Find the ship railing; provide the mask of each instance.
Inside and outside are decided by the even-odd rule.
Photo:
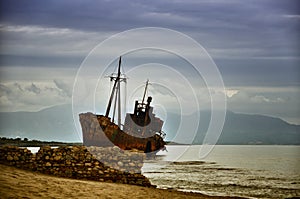
[[[167,134],[163,131],[161,130],[158,132],[155,133],[157,134],[163,138],[164,139],[166,135]]]

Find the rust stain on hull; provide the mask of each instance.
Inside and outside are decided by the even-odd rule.
[[[133,136],[121,130],[117,125],[112,122],[110,122],[110,118],[108,118],[102,115],[96,115],[92,113],[81,113],[79,116],[83,134],[83,144],[86,146],[113,146],[115,145],[119,147],[124,150],[128,150],[135,149],[146,152],[158,151],[164,148],[166,144],[162,138],[162,137],[156,134],[146,138]]]

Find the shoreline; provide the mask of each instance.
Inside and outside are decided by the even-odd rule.
[[[1,164],[0,165],[1,172],[0,177],[1,186],[0,187],[0,193],[3,198],[77,198],[210,198],[208,199],[217,198],[240,198],[242,197],[219,196],[210,196],[199,193],[184,192],[172,189],[161,189],[150,187],[145,187],[133,185],[114,183],[85,180],[72,179],[53,176],[31,171],[21,169]]]

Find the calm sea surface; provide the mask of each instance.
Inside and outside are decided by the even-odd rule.
[[[218,195],[241,196],[252,198],[286,198],[296,196],[300,196],[300,146],[268,146],[254,145],[256,146],[243,145],[225,146],[221,145],[216,146],[206,158],[200,160],[199,153],[200,145],[189,146],[167,145],[167,151],[159,152],[156,160],[150,160],[145,163],[143,169],[143,174],[149,178],[151,182],[161,188],[171,188],[186,191],[193,191],[211,195]]]

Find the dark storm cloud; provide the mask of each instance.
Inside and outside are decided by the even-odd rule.
[[[26,1],[12,0],[2,1],[1,4],[2,22],[6,23],[22,25],[39,25],[44,26],[70,28],[74,29],[99,31],[104,30],[119,30],[143,26],[160,26],[184,30],[189,29],[200,28],[196,31],[216,30],[226,34],[240,30],[259,31],[259,29],[267,29],[273,26],[284,28],[291,26],[283,19],[279,19],[281,15],[298,15],[300,11],[296,9],[297,1],[249,1],[245,2],[237,1],[161,1],[126,1],[122,0],[112,1],[95,1],[89,0],[85,1],[71,0],[60,1],[60,0],[47,1],[31,0]]]
[[[175,29],[191,36],[206,48],[219,67],[228,85],[242,84],[276,83],[293,85],[298,83],[299,65],[299,39],[298,32],[300,25],[298,1],[290,0],[284,1],[262,0],[255,0],[244,2],[232,0],[216,1],[161,1],[157,0],[151,1],[126,1],[122,0],[110,1],[88,1],[70,0],[62,1],[58,0],[46,1],[31,0],[25,1],[14,0],[6,1],[1,0],[2,44],[0,62],[1,66],[13,66],[64,67],[68,66],[78,67],[88,52],[101,40],[95,35],[113,31],[110,33],[126,30],[131,28],[147,26],[158,26]],[[59,32],[55,28],[64,29],[65,34],[51,34]],[[18,26],[30,27],[24,30]],[[94,35],[85,34],[93,31]],[[46,34],[42,31],[52,32]]]
[[[221,73],[226,86],[230,87],[239,86],[277,86],[275,87],[293,86],[300,87],[300,78],[299,60],[295,60],[291,59],[284,60],[260,59],[262,60],[254,59],[240,59],[236,60],[220,59],[216,59],[215,61]]]
[[[60,66],[69,67],[73,67],[78,65],[78,63],[81,63],[84,58],[84,56],[64,56],[52,55],[44,56],[46,55],[41,56],[31,55],[1,55],[0,53],[0,67],[3,66],[23,66],[44,67],[62,67]]]
[[[63,81],[53,81],[59,73],[59,80],[75,75],[76,70],[87,55],[97,44],[115,33],[138,27],[155,26],[174,29],[190,36],[205,47],[216,63],[222,75],[225,84],[229,89],[238,90],[238,94],[229,101],[229,107],[240,112],[250,112],[257,109],[256,113],[265,113],[285,117],[293,117],[299,124],[299,109],[296,102],[299,96],[300,72],[299,40],[300,24],[299,0],[251,0],[247,1],[233,0],[175,0],[171,1],[105,0],[101,1],[85,0],[53,0],[49,1],[31,0],[0,0],[0,63],[1,79],[12,81],[21,80],[28,81],[27,87],[10,84],[0,84],[0,101],[2,106],[7,105],[7,110],[17,104],[21,104],[18,109],[22,110],[35,100],[40,105],[52,105],[54,101],[65,102],[70,98],[70,85]],[[30,86],[37,91],[31,83],[35,80],[41,81],[46,79],[50,81],[46,86],[36,82],[35,86],[41,89],[39,97],[25,89]],[[257,93],[256,88],[269,87],[273,94],[267,96],[267,92]],[[293,87],[294,89],[288,93],[280,89],[284,87]],[[172,66],[177,65],[172,58],[168,64]],[[293,103],[286,99],[287,95],[292,96]],[[243,90],[247,87],[254,87],[254,90]],[[20,98],[23,102],[15,101]],[[273,107],[281,107],[279,110]],[[19,95],[23,97],[14,97]]]
[[[63,1],[56,0],[43,2],[38,0],[21,1],[15,0],[10,1],[2,1],[1,10],[2,8],[2,20],[5,22],[21,25],[36,25],[54,27],[59,27],[86,30],[118,29],[119,30],[121,26],[128,28],[129,23],[132,23],[132,19],[135,14],[132,12],[128,12],[128,8],[134,10],[135,8],[132,3],[121,1],[93,1],[89,0],[85,1],[69,0]]]
[[[256,0],[244,2],[231,0],[227,1],[127,1],[120,0],[114,1],[88,1],[68,0],[63,2],[58,0],[48,1],[28,0],[30,1],[9,0],[11,1],[1,1],[1,20],[3,24],[18,25],[36,25],[44,27],[67,28],[85,31],[112,31],[116,32],[138,27],[149,26],[157,26],[171,28],[188,34],[193,37],[207,48],[212,50],[209,52],[218,56],[227,56],[227,58],[246,56],[268,57],[271,56],[298,56],[296,49],[297,48],[296,39],[298,39],[299,19],[291,17],[299,15],[298,5],[298,1],[260,1]],[[231,50],[233,49],[240,49],[239,53]],[[220,49],[215,51],[212,49]]]

